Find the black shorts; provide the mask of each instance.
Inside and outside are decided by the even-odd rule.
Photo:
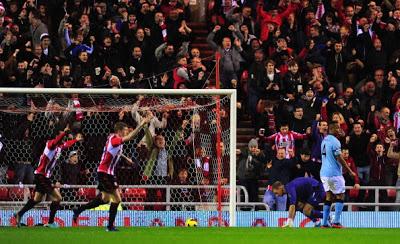
[[[116,180],[115,176],[100,172],[98,172],[98,187],[99,191],[109,193],[113,193],[115,189],[119,188],[118,187],[118,184]]]
[[[40,193],[43,194],[50,194],[52,193],[54,189],[49,178],[47,178],[43,175],[39,174],[35,174],[34,180],[35,186],[35,191]]]

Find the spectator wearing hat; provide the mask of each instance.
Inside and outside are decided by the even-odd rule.
[[[255,139],[251,139],[248,144],[248,148],[243,150],[238,149],[237,154],[239,154],[238,161],[238,176],[239,184],[245,187],[249,194],[249,202],[259,202],[258,195],[258,181],[263,167],[267,161],[266,157],[262,151],[258,147],[258,141]]]
[[[54,47],[52,46],[50,36],[48,33],[43,33],[40,37],[41,46],[44,58],[43,56],[43,58],[49,62],[53,63],[52,64],[59,60],[58,54],[57,53]]]
[[[83,183],[85,178],[89,175],[89,170],[84,168],[84,166],[79,163],[79,156],[78,151],[73,150],[69,153],[67,159],[65,163],[61,165],[61,182],[62,184],[73,185],[78,185]]]

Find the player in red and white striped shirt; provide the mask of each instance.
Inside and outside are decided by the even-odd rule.
[[[74,210],[73,220],[76,224],[79,216],[83,211],[97,207],[100,205],[105,204],[111,201],[111,204],[109,212],[109,221],[106,231],[118,231],[114,226],[115,217],[117,213],[117,209],[121,201],[121,197],[118,188],[118,184],[115,175],[115,169],[121,157],[123,157],[130,163],[134,163],[122,154],[123,147],[123,143],[132,140],[139,132],[142,128],[148,124],[152,117],[149,116],[142,120],[141,124],[133,131],[129,132],[128,127],[125,123],[117,122],[114,126],[114,133],[107,138],[100,164],[97,171],[98,173],[98,188],[101,193],[99,196],[90,202]]]
[[[63,138],[67,135],[69,128],[67,125],[63,132],[59,133],[56,137],[57,138],[47,141],[46,146],[40,158],[40,161],[38,166],[34,173],[35,175],[35,194],[33,199],[29,199],[25,206],[17,213],[15,215],[18,228],[21,225],[20,222],[24,213],[33,208],[37,203],[41,202],[46,194],[51,198],[52,202],[50,206],[50,214],[48,224],[45,226],[52,227],[57,227],[54,222],[55,214],[59,207],[60,203],[62,199],[60,192],[52,186],[50,178],[53,170],[61,154],[62,150],[69,148],[77,142],[83,139],[81,134],[77,134],[76,138],[74,139],[63,142]]]

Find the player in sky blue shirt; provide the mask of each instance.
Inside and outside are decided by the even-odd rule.
[[[280,196],[287,194],[289,205],[289,217],[284,227],[292,227],[296,209],[301,210],[305,216],[309,217],[314,223],[316,227],[320,227],[320,223],[319,219],[322,218],[322,213],[316,209],[318,205],[324,201],[325,197],[325,192],[322,184],[313,178],[299,177],[285,185],[278,181],[272,185],[272,190],[275,195]]]
[[[327,135],[322,142],[321,147],[322,162],[323,162],[321,167],[320,176],[326,177],[341,176],[342,176],[342,167],[341,165],[336,158],[337,157],[342,154],[341,153],[341,144],[340,142],[335,136],[331,135]]]
[[[321,179],[326,195],[326,196],[323,208],[323,220],[322,227],[330,227],[328,224],[329,215],[332,202],[335,201],[335,218],[332,225],[333,228],[340,228],[344,227],[340,223],[340,217],[343,209],[343,205],[345,189],[345,181],[342,174],[342,167],[345,167],[348,171],[350,175],[355,176],[355,173],[350,168],[342,156],[341,151],[341,144],[337,138],[341,133],[340,125],[335,122],[329,124],[329,135],[324,138],[321,145],[322,164],[320,173]]]

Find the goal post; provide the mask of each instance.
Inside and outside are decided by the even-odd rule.
[[[220,97],[224,97],[225,109],[229,109],[229,124],[222,130],[209,131],[208,133],[216,133],[219,131],[225,131],[224,138],[229,137],[229,139],[220,143],[229,144],[229,150],[224,150],[223,155],[209,155],[218,157],[210,159],[214,162],[220,162],[223,160],[229,160],[229,174],[229,226],[236,226],[236,143],[237,117],[236,104],[237,106],[237,94],[235,89],[203,89],[199,90],[183,89],[86,89],[64,88],[0,88],[0,112],[11,113],[26,112],[33,111],[42,113],[72,112],[79,113],[87,111],[89,113],[95,111],[117,113],[129,106],[130,110],[135,97],[141,95],[152,101],[139,109],[154,111],[159,115],[163,113],[157,110],[180,110],[188,109],[191,111],[196,111],[207,108],[209,105],[211,110],[215,104],[219,104]],[[59,99],[70,100],[70,96],[74,94],[79,94],[78,97],[84,96],[94,100],[94,96],[111,96],[110,100],[113,100],[113,104],[107,108],[108,101],[101,103],[101,107],[96,99],[97,106],[91,106],[89,109],[84,106],[69,106],[67,109],[64,101],[60,102],[61,106],[55,108],[48,105],[53,101],[49,98],[53,95],[55,96],[64,95],[64,97]],[[39,108],[35,102],[26,101],[24,106],[14,104],[14,97],[22,96],[14,94],[19,94],[28,95],[29,99],[34,100],[39,97],[45,97],[46,104]],[[220,120],[215,118],[215,121],[207,121],[207,123],[216,124],[217,128],[221,128]],[[222,150],[207,149],[209,153]],[[193,117],[194,112],[190,112],[190,118]],[[193,141],[193,152],[196,147]],[[221,177],[217,180],[221,183]],[[223,136],[218,133],[218,137]],[[213,181],[214,186],[217,181]]]

